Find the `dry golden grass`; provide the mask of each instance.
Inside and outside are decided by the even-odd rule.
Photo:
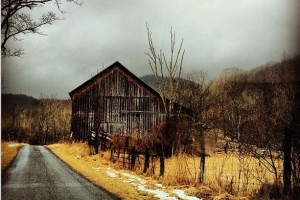
[[[5,142],[1,141],[1,171],[5,170],[9,166],[16,156],[20,148],[26,144],[22,143],[10,142]]]
[[[154,159],[145,175],[143,172],[143,165],[136,165],[135,172],[140,175],[145,176],[144,179],[147,180],[147,184],[154,185],[157,183],[161,183],[165,186],[165,190],[170,192],[173,188],[182,189],[189,195],[196,196],[201,198],[210,199],[214,198],[219,199],[247,199],[254,195],[262,186],[275,181],[275,177],[273,173],[269,172],[257,159],[249,155],[245,155],[241,156],[236,153],[228,154],[215,154],[206,158],[205,184],[199,184],[198,180],[199,172],[199,158],[185,155],[181,155],[174,157],[165,160],[165,175],[162,177],[159,176],[159,159]],[[109,167],[122,171],[122,164],[117,161],[114,165],[110,160],[110,152],[101,152],[97,155],[89,156],[89,149],[87,145],[83,143],[76,144],[57,144],[48,146],[50,149],[73,168],[96,184],[104,188],[108,191],[115,194],[124,199],[152,199],[153,197],[136,189],[136,188],[110,177],[106,173],[106,169]],[[279,174],[282,172],[282,160],[277,159],[276,163]],[[96,167],[100,171],[94,171]],[[141,164],[143,162],[141,157]]]
[[[153,197],[147,193],[140,191],[135,187],[127,183],[122,182],[115,178],[109,177],[106,172],[108,167],[113,167],[113,164],[109,160],[109,153],[105,152],[101,152],[97,155],[89,156],[89,149],[87,145],[83,143],[71,144],[61,143],[59,144],[48,145],[49,149],[53,152],[71,167],[78,172],[95,184],[123,199],[153,199]]]
[[[240,156],[236,153],[232,153],[230,154],[216,154],[206,158],[205,185],[212,189],[214,191],[220,194],[229,193],[238,196],[251,196],[265,184],[271,184],[275,182],[275,175],[269,171],[262,165],[261,165],[257,159],[249,155]],[[185,155],[179,155],[179,156],[168,159],[167,158],[165,163],[166,167],[165,175],[162,181],[165,185],[175,185],[198,186],[197,181],[199,174],[199,169],[200,163],[199,158]],[[282,164],[282,160],[277,159],[275,163],[279,174],[282,174],[283,165]],[[278,180],[282,180],[280,176]]]

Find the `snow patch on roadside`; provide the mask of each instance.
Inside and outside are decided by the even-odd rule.
[[[143,191],[156,195],[154,196],[160,199],[167,200],[177,200],[177,198],[175,197],[168,196],[171,195],[158,189],[157,190],[149,189],[145,188],[145,185],[138,185],[138,189],[142,191]]]
[[[183,190],[173,190],[172,194],[165,192],[161,190],[164,189],[164,188],[162,184],[155,184],[156,188],[154,189],[147,188],[146,185],[147,181],[137,176],[127,173],[121,173],[109,167],[109,168],[106,169],[106,173],[112,178],[116,178],[125,183],[127,183],[137,187],[138,190],[146,192],[152,194],[156,197],[163,200],[177,200],[179,197],[180,199],[189,200],[203,200],[196,197],[190,196],[185,194]],[[178,196],[178,198],[177,198],[173,196],[171,196],[171,194]]]
[[[116,175],[119,173],[117,171],[110,168],[107,168],[106,173],[111,177],[115,178],[119,175]]]
[[[96,171],[100,171],[100,167],[91,167]]]
[[[12,143],[14,144],[9,144],[8,147],[20,146],[19,145],[18,143]]]
[[[198,198],[193,196],[189,196],[185,194],[183,190],[180,190],[176,189],[178,190],[173,190],[173,194],[174,193],[180,198],[186,200],[202,200]]]
[[[145,180],[138,177],[137,179],[139,182],[139,183],[143,185],[147,183],[147,181],[145,181]]]

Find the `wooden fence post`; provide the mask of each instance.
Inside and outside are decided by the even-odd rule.
[[[125,166],[125,155],[126,151],[124,147],[123,149],[123,169]]]
[[[95,142],[94,146],[96,154],[100,153],[99,152],[99,141],[100,143],[99,138],[100,140],[98,133],[95,133],[95,138],[94,142]]]
[[[144,164],[144,168],[143,173],[146,173],[148,168],[149,168],[149,160],[150,158],[149,153],[149,149],[147,148],[145,149],[145,153],[144,157],[145,159]]]
[[[114,155],[114,148],[112,146],[111,151],[111,162],[115,163],[113,162],[115,162]]]
[[[164,176],[165,165],[164,160],[164,153],[165,152],[161,151],[159,156],[160,158],[160,176]]]
[[[136,154],[135,148],[133,147],[131,151],[131,163],[130,161],[131,165],[130,169],[133,170],[135,166]]]

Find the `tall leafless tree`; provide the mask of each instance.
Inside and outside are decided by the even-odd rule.
[[[157,50],[154,45],[152,37],[152,33],[146,23],[149,48],[149,52],[145,52],[149,59],[149,64],[156,81],[158,93],[159,93],[162,100],[167,122],[174,114],[174,104],[178,99],[178,92],[179,81],[181,77],[183,65],[183,60],[185,52],[182,48],[183,42],[183,37],[177,50],[175,49],[176,45],[176,36],[171,27],[170,36],[171,43],[170,46],[170,56],[168,60],[167,54],[161,50]],[[160,137],[161,145],[162,152],[160,158],[161,164],[160,171],[160,175],[164,175],[164,145],[163,143],[164,139],[162,133]]]
[[[182,75],[183,61],[185,50],[182,51],[183,37],[177,51],[175,48],[176,42],[176,36],[171,27],[170,36],[171,43],[170,48],[170,57],[168,60],[166,57],[166,53],[161,50],[157,50],[154,45],[152,37],[152,33],[146,24],[149,47],[149,52],[146,53],[149,59],[149,63],[157,85],[157,89],[162,99],[164,106],[165,114],[169,117],[174,114],[173,109],[174,104],[178,99],[178,91],[179,81]]]

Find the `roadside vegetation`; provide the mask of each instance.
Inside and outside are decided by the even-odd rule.
[[[8,142],[1,141],[1,171],[3,171],[7,169],[10,165],[14,159],[16,157],[18,152],[21,147],[25,145],[24,143]]]
[[[102,151],[98,154],[92,156],[89,146],[85,143],[61,143],[48,146],[53,152],[71,167],[90,180],[97,185],[104,188],[108,191],[115,194],[124,199],[153,199],[153,194],[140,190],[135,186],[140,183],[135,183],[134,179],[130,179],[121,180],[110,173],[127,174],[147,182],[146,187],[151,190],[159,189],[167,193],[172,197],[179,198],[172,191],[180,189],[188,196],[201,199],[249,199],[255,196],[258,198],[268,199],[272,189],[271,185],[274,183],[275,179],[274,173],[270,172],[262,165],[258,159],[249,154],[241,154],[235,150],[231,149],[228,153],[220,152],[211,153],[206,159],[206,164],[205,183],[202,184],[198,182],[200,161],[197,156],[193,155],[181,154],[165,159],[166,172],[163,176],[159,176],[159,159],[154,159],[147,173],[143,173],[143,166],[139,165],[132,170],[123,167],[121,162],[111,162],[110,157],[110,151]],[[283,164],[282,159],[276,159],[276,165],[278,173],[282,174]]]
[[[13,141],[24,142],[32,144],[44,144],[54,143],[69,138],[70,134],[71,101],[69,100],[59,100],[54,96],[41,95],[40,99],[37,99],[24,95],[2,94],[2,107],[1,130],[1,138],[5,141]]]

